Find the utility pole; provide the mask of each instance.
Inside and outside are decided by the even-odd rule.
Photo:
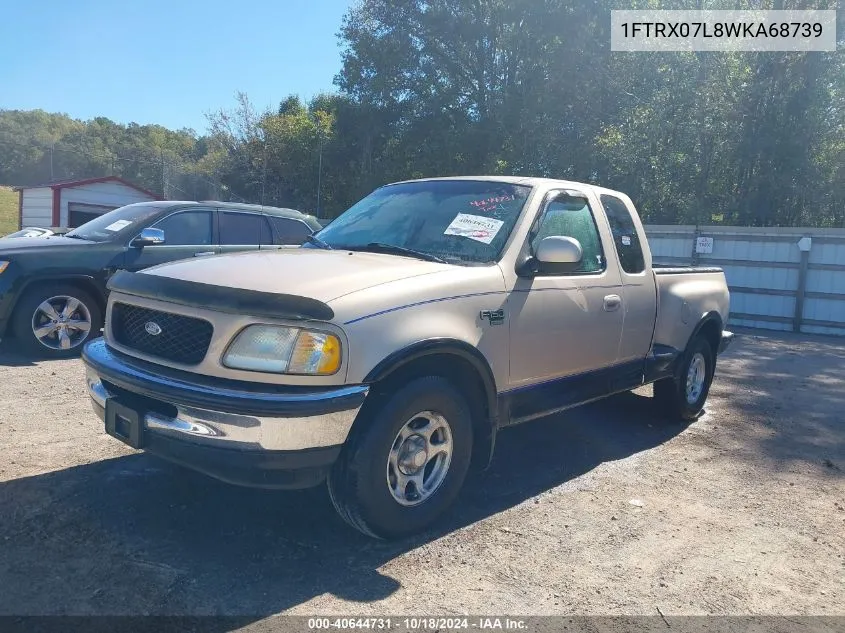
[[[261,197],[260,202],[263,207],[265,203],[266,172],[267,174],[267,141],[265,136],[264,142],[263,153],[263,167],[262,182]]]
[[[319,134],[320,141],[319,150],[318,177],[317,194],[317,211],[316,213],[317,217],[321,217],[321,185],[322,165],[323,143],[323,134],[322,127],[319,127]]]
[[[161,182],[162,196],[165,200],[167,198],[166,191],[166,185],[165,164],[163,148],[160,149],[161,171]]]
[[[50,150],[50,178],[51,182],[54,181],[53,155],[54,153],[54,143],[51,143]]]

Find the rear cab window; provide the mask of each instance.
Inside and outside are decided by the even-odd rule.
[[[645,262],[642,247],[633,217],[624,201],[615,196],[604,194],[600,196],[600,201],[606,213],[610,226],[620,264],[624,272],[630,274],[637,274],[645,271]]]

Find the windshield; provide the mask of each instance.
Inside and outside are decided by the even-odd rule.
[[[140,225],[166,207],[159,205],[144,203],[137,203],[118,208],[98,217],[67,233],[66,237],[74,237],[96,242],[102,242],[111,241],[118,238],[122,239],[127,234],[141,229]]]
[[[530,193],[530,187],[492,181],[441,180],[404,183],[382,187],[360,201],[318,233],[319,239],[330,247],[338,249],[364,250],[375,245],[390,245],[415,251],[453,263],[488,263],[497,261]]]

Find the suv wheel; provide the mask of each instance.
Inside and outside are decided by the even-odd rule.
[[[328,487],[333,505],[345,521],[363,533],[379,538],[398,537],[420,531],[437,519],[454,501],[466,477],[471,458],[473,433],[470,409],[463,397],[443,377],[427,376],[409,382],[370,413],[370,418],[361,421],[365,424],[349,442],[328,477]]]
[[[40,356],[58,358],[73,356],[79,353],[83,344],[90,339],[98,336],[103,324],[102,312],[97,301],[86,292],[71,284],[58,284],[46,286],[40,286],[26,291],[17,304],[14,315],[12,325],[18,344],[28,352]]]

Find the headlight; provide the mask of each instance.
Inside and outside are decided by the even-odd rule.
[[[9,262],[7,261],[0,261],[0,274],[1,274],[5,271],[9,264]]]
[[[335,374],[340,367],[341,357],[340,341],[335,335],[328,333],[280,326],[264,325],[252,325],[241,331],[230,345],[223,357],[223,364],[228,368],[274,373],[321,375]]]

